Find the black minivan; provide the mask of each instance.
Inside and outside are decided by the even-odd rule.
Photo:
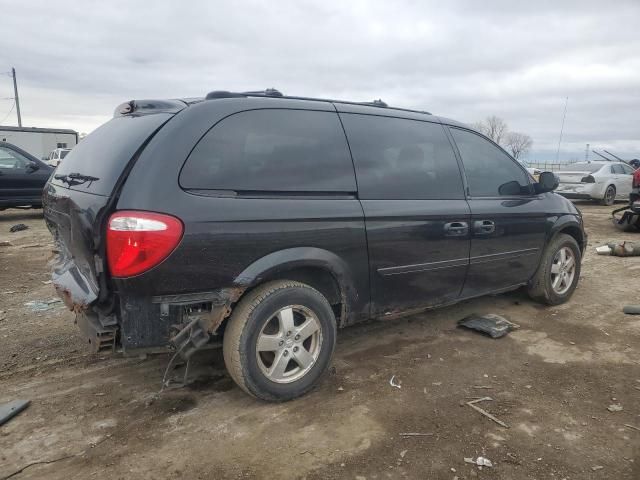
[[[117,108],[113,118],[82,141],[66,158],[44,189],[45,218],[57,244],[52,281],[68,307],[77,313],[77,322],[94,351],[107,347],[127,352],[170,348],[187,360],[200,348],[221,341],[226,365],[235,382],[248,393],[265,400],[287,400],[306,393],[330,365],[338,328],[369,318],[391,316],[526,286],[533,299],[552,305],[567,301],[577,285],[586,239],[580,212],[567,200],[551,191],[558,185],[554,173],[544,172],[538,183],[500,147],[466,125],[423,112],[391,108],[381,101],[362,103],[284,96],[275,90],[248,93],[212,92],[205,99],[130,101]]]

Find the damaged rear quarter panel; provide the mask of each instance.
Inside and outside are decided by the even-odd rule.
[[[69,309],[76,311],[84,309],[97,299],[99,291],[96,258],[94,254],[95,226],[103,209],[108,201],[108,197],[69,190],[49,183],[45,189],[44,202],[45,221],[54,239],[53,257],[50,263],[52,271],[52,283]]]

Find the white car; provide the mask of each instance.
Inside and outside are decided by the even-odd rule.
[[[619,162],[595,161],[591,162],[581,162],[565,165],[557,172],[560,182],[556,192],[569,199],[581,199],[598,200],[604,205],[612,205],[617,200],[628,200],[632,187],[632,177],[634,169],[625,163]]]
[[[56,167],[60,164],[59,163],[66,157],[66,155],[72,150],[67,148],[57,148],[51,152],[50,151],[49,157],[44,162],[51,166]]]

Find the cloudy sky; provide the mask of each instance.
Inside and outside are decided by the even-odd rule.
[[[569,98],[560,159],[584,158],[586,144],[627,157],[640,157],[640,1],[471,1],[284,1],[160,1],[28,1],[0,0],[3,21],[0,31],[0,73],[17,68],[23,120],[25,126],[72,128],[87,133],[109,119],[116,105],[133,98],[168,98],[201,96],[214,89],[241,90],[276,87],[286,94],[327,97],[363,101],[380,98],[392,105],[426,110],[469,123],[493,114],[505,118],[511,130],[528,133],[535,143],[528,160],[555,160],[565,99]],[[0,75],[0,124],[16,125],[15,110],[4,120],[12,106],[12,84],[9,75]]]

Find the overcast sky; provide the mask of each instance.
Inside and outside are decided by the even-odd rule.
[[[287,94],[367,101],[378,97],[395,106],[423,109],[465,122],[474,122],[492,114],[504,118],[512,130],[530,134],[535,144],[529,160],[555,159],[565,99],[569,97],[560,159],[584,158],[586,144],[627,157],[640,157],[640,0],[590,1],[402,1],[384,2],[344,1],[231,1],[148,2],[28,1],[0,0],[3,21],[0,31],[0,72],[17,69],[24,126],[72,128],[87,133],[109,119],[118,103],[136,98],[168,98],[202,96],[215,89],[242,90],[274,87]],[[12,78],[0,74],[0,124],[16,125],[15,110],[3,121],[12,106]]]

